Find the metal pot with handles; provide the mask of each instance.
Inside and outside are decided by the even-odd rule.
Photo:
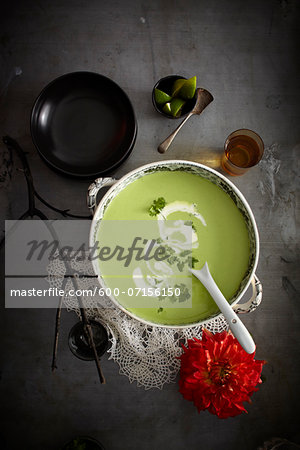
[[[97,240],[100,225],[107,207],[116,196],[131,183],[146,175],[160,171],[183,171],[196,175],[212,182],[225,192],[233,201],[241,213],[246,225],[249,237],[250,247],[250,251],[248,268],[237,290],[229,301],[236,313],[246,313],[254,311],[260,303],[262,299],[262,286],[255,273],[257,267],[259,255],[259,236],[254,216],[249,205],[244,197],[234,184],[221,174],[214,170],[204,165],[195,162],[180,160],[168,160],[166,161],[154,162],[140,167],[123,176],[119,181],[113,178],[98,178],[89,186],[87,199],[88,205],[93,214],[93,218],[90,230],[89,244],[92,248]],[[215,315],[196,322],[181,324],[165,324],[147,320],[130,311],[121,304],[115,296],[110,295],[111,299],[116,306],[132,317],[150,325],[175,328],[181,328],[205,324],[220,314]],[[102,287],[106,287],[98,262],[94,259],[93,264],[94,270]],[[247,302],[239,303],[250,285],[252,286],[252,296]],[[103,187],[110,187],[98,205],[97,204],[97,194]]]

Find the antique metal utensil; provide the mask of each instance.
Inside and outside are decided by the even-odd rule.
[[[192,115],[200,115],[205,108],[213,101],[213,96],[206,90],[202,88],[198,88],[196,92],[197,98],[196,103],[194,107],[191,112],[190,112],[173,132],[158,146],[158,151],[161,153],[165,153],[174,139],[178,132],[186,122]]]

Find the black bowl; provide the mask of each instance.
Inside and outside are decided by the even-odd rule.
[[[35,101],[31,115],[31,131],[32,139],[42,159],[53,169],[67,175],[84,178],[93,178],[113,172],[128,157],[132,150],[135,142],[137,131],[137,126],[133,107],[126,93],[112,80],[100,74],[91,72],[72,72],[59,77],[46,86]]]
[[[77,437],[66,444],[64,445],[62,450],[75,450],[80,444],[83,445],[84,443],[85,447],[83,447],[87,450],[105,450],[103,446],[100,442],[93,438],[86,436],[79,436]]]
[[[174,117],[163,112],[162,107],[156,103],[155,98],[155,90],[156,88],[170,95],[171,95],[172,89],[174,82],[178,79],[188,79],[182,76],[176,75],[170,75],[160,79],[154,86],[152,92],[152,101],[155,109],[162,115],[170,119],[176,119],[184,117],[190,112],[191,112],[195,105],[196,101],[196,92],[194,97],[186,102],[182,109],[180,116]]]
[[[82,322],[79,322],[74,325],[70,331],[68,341],[70,350],[74,355],[80,359],[87,361],[94,360],[94,354],[92,349],[88,342],[88,338],[84,331],[84,326]],[[107,332],[104,326],[97,321],[91,320],[90,322],[92,330],[94,342],[96,347],[97,353],[99,357],[103,355],[106,351],[108,347],[108,337]]]

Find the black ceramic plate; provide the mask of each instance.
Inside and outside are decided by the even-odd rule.
[[[42,158],[53,168],[69,175],[90,178],[108,173],[120,165],[129,155],[135,143],[137,128],[133,107],[125,92],[114,82],[105,76],[96,73],[86,72],[74,72],[59,77],[46,86],[36,100],[32,110],[31,119],[31,133],[33,141]]]

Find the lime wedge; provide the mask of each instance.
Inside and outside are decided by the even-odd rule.
[[[162,109],[163,112],[169,115],[172,115],[171,109],[171,105],[169,101],[168,103],[165,104]]]
[[[171,102],[170,103],[171,115],[174,117],[179,117],[181,114],[182,107],[184,106],[185,102],[186,101],[180,98],[173,98]]]
[[[196,76],[184,81],[184,83],[180,89],[180,90],[178,93],[180,97],[186,100],[192,99],[194,97],[196,89]]]
[[[173,98],[171,101],[171,102],[166,103],[163,108],[163,112],[171,116],[175,117],[179,117],[181,113],[182,107],[184,106],[185,102],[185,100],[178,98]]]
[[[177,79],[174,83],[172,87],[172,95],[173,97],[177,96],[179,92],[183,86],[186,80],[184,79]]]
[[[162,105],[168,102],[172,99],[172,97],[164,92],[156,88],[155,89],[154,93],[155,101],[158,105]]]

